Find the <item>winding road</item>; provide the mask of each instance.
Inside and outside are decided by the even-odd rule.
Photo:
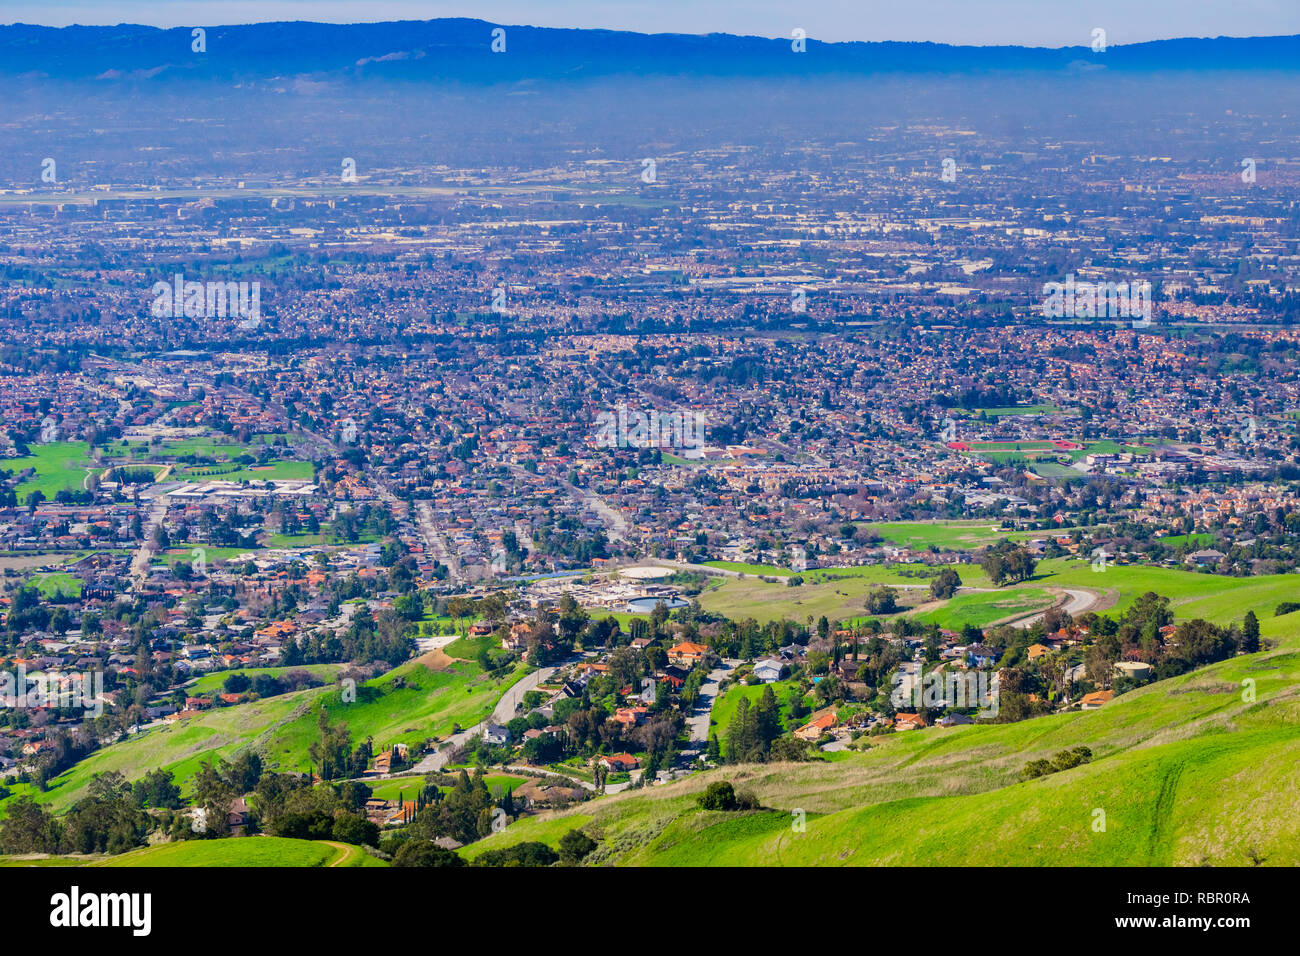
[[[425,757],[413,768],[413,772],[422,773],[440,771],[445,765],[452,751],[483,731],[489,722],[502,725],[514,718],[522,704],[524,695],[544,682],[560,668],[581,659],[576,657],[559,664],[539,669],[522,678],[509,688],[498,702],[489,718],[440,742],[436,752]]]

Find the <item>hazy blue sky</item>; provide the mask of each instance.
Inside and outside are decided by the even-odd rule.
[[[131,22],[165,26],[209,25],[297,19],[346,22],[466,16],[507,24],[622,29],[642,32],[729,33],[787,37],[794,26],[804,28],[810,37],[826,40],[931,40],[939,42],[980,44],[1013,43],[1048,46],[1088,45],[1093,27],[1105,27],[1111,45],[1177,36],[1242,36],[1300,34],[1300,0],[745,0],[472,0],[468,3],[427,0],[39,0],[0,0],[0,23],[22,22],[55,25]]]

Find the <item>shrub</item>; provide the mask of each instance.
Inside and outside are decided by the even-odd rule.
[[[559,844],[560,860],[566,865],[576,865],[597,848],[597,843],[579,829],[574,829],[567,832],[561,839]]]
[[[332,831],[333,839],[340,842],[356,845],[377,846],[379,841],[379,829],[378,825],[355,814],[342,814],[335,819]]]
[[[733,785],[729,782],[721,781],[709,784],[705,791],[697,797],[697,802],[701,809],[719,811],[729,811],[737,809],[738,804]]]
[[[560,856],[545,843],[529,841],[507,848],[485,852],[474,861],[473,866],[520,867],[539,867],[550,866],[559,860]]]
[[[455,853],[431,841],[423,840],[408,840],[399,847],[393,858],[392,865],[396,867],[458,867],[466,865],[465,861]]]

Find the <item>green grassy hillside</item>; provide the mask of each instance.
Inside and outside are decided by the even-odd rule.
[[[872,749],[829,762],[726,767],[666,786],[609,797],[569,811],[527,819],[465,850],[466,856],[529,839],[556,844],[568,829],[580,825],[601,843],[590,862],[632,865],[1202,865],[1300,865],[1300,794],[1293,781],[1300,755],[1300,616],[1262,619],[1264,635],[1278,646],[1123,694],[1100,710],[1057,715],[1014,724],[921,730],[873,739]],[[700,811],[693,798],[715,779],[754,791],[766,810],[740,814]],[[1081,744],[1093,749],[1093,762],[1046,777],[1021,782],[1020,771],[1029,762]],[[1218,603],[1204,597],[1188,603],[1211,605],[1219,619],[1232,616],[1234,587]],[[1256,593],[1266,592],[1276,583],[1254,578]],[[796,810],[804,812],[805,830],[794,828]],[[1253,701],[1243,682],[1253,680]]]
[[[386,863],[366,853],[359,847],[331,841],[312,841],[270,837],[253,837],[234,839],[195,840],[147,847],[116,856],[100,857],[0,857],[0,866],[82,866],[122,868],[185,867],[384,867]]]
[[[172,771],[183,792],[188,793],[187,781],[203,763],[218,757],[228,759],[249,746],[257,749],[270,769],[307,770],[307,748],[319,735],[315,707],[323,703],[332,723],[347,722],[355,745],[372,735],[377,746],[403,741],[415,746],[428,737],[449,734],[456,723],[468,728],[488,715],[507,689],[529,670],[521,665],[499,677],[484,675],[476,663],[458,661],[443,670],[434,671],[414,660],[358,687],[357,701],[344,704],[338,686],[332,685],[272,697],[236,706],[217,709],[179,723],[158,727],[101,749],[51,781],[45,794],[24,783],[12,786],[13,797],[28,794],[62,812],[83,795],[94,774],[116,769],[133,781],[158,768]],[[0,817],[8,800],[0,800]]]

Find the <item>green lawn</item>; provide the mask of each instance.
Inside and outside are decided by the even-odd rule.
[[[943,607],[917,616],[920,621],[959,631],[966,625],[982,627],[1011,616],[1045,609],[1055,603],[1056,598],[1041,588],[1025,587],[1012,590],[986,593],[976,592],[961,593],[945,603]]]
[[[65,572],[55,572],[35,575],[29,583],[34,584],[44,598],[51,599],[61,594],[65,596],[80,597],[82,590],[82,581]]]
[[[255,456],[277,436],[261,435],[246,443],[242,443],[221,439],[203,438],[169,439],[154,443],[135,441],[124,444],[116,442],[103,447],[100,453],[105,457],[142,461],[195,456],[221,461],[228,461],[245,454]],[[291,446],[297,440],[292,436],[288,436],[287,440]]]
[[[200,466],[182,466],[173,471],[171,479],[188,482],[202,482],[214,480],[229,481],[312,480],[314,472],[311,462],[293,461],[278,461],[263,465],[256,465],[229,470],[230,465]]]
[[[727,731],[742,699],[748,699],[752,707],[762,696],[766,687],[771,687],[778,703],[782,720],[787,730],[795,729],[789,726],[789,708],[788,701],[792,690],[798,687],[798,681],[782,680],[769,685],[759,685],[753,686],[741,683],[732,684],[725,692],[716,699],[710,717],[710,734],[716,733],[725,752]]]
[[[257,552],[258,548],[217,547],[206,545],[187,545],[170,549],[154,556],[154,563],[160,565],[165,564],[172,567],[181,562],[193,564],[196,559],[193,551],[200,548],[204,553],[205,558],[209,563],[219,561],[226,561],[241,555]]]
[[[1083,475],[1078,471],[1066,465],[1051,461],[1040,461],[1033,464],[1032,469],[1035,474],[1045,478],[1071,478],[1082,479]]]
[[[976,411],[987,416],[997,417],[1016,416],[1026,416],[1058,413],[1062,410],[1053,404],[1036,404],[1027,406],[1009,406],[979,409]]]
[[[1041,535],[1046,532],[1028,532],[999,529],[993,520],[963,521],[901,522],[872,523],[864,526],[884,539],[900,546],[922,551],[932,545],[945,550],[974,550],[1007,538],[1018,540]]]
[[[340,843],[256,836],[241,838],[184,841],[153,846],[106,858],[88,865],[115,868],[164,867],[321,867],[387,866],[383,861],[369,855],[358,847]]]
[[[30,446],[31,456],[0,460],[0,468],[18,473],[27,468],[35,468],[35,474],[18,486],[19,503],[25,503],[34,491],[41,491],[47,500],[52,500],[59,490],[81,490],[88,474],[93,468],[89,456],[89,444],[83,441],[73,441]]]

